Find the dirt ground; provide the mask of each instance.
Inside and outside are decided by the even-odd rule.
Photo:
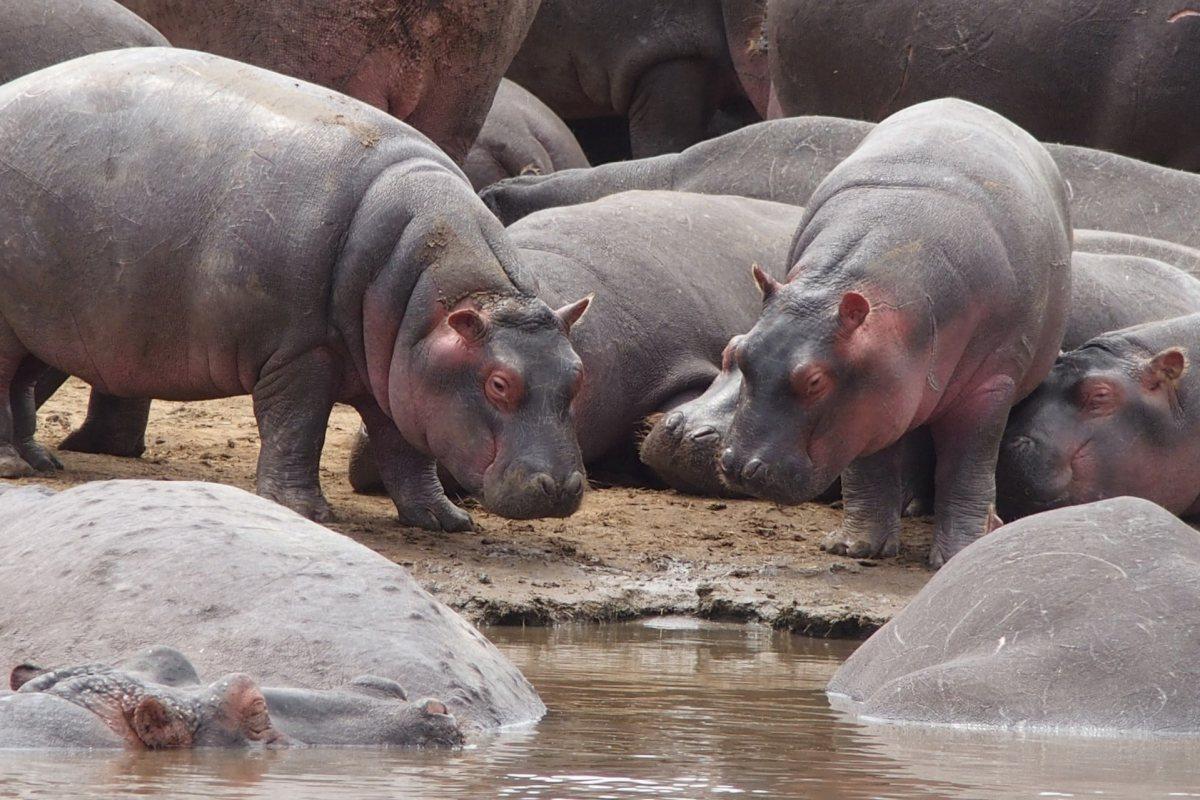
[[[321,468],[323,487],[338,519],[331,526],[409,569],[428,589],[475,621],[496,624],[546,624],[559,621],[610,621],[667,613],[759,622],[815,636],[860,637],[868,634],[897,612],[931,575],[921,564],[931,542],[929,520],[906,520],[901,558],[877,563],[827,555],[818,549],[821,536],[838,524],[840,512],[816,503],[787,509],[759,501],[702,499],[654,489],[599,488],[589,492],[580,512],[566,520],[511,521],[471,507],[478,531],[440,535],[399,526],[387,497],[354,495],[345,476],[350,446],[359,421],[351,408],[338,406],[333,413]],[[66,470],[57,475],[27,480],[57,487],[118,477],[217,481],[253,490],[258,439],[249,397],[198,403],[156,402],[152,413],[145,454],[140,460],[60,452]],[[72,379],[42,408],[40,436],[48,444],[56,444],[85,417],[88,388]]]

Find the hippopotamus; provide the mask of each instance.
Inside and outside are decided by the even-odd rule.
[[[613,193],[635,189],[653,189],[739,195],[806,206],[815,188],[835,166],[848,157],[874,127],[872,123],[826,117],[799,117],[759,123],[693,146],[679,153],[539,176],[531,175],[508,179],[483,190],[481,197],[505,224],[545,208],[588,202]],[[1071,188],[1071,215],[1075,227],[1134,234],[1200,248],[1200,228],[1193,223],[1200,217],[1200,176],[1097,150],[1065,145],[1045,144]]]
[[[586,168],[589,162],[574,134],[560,118],[535,96],[512,81],[504,79],[500,84],[490,111],[477,138],[462,167],[474,187],[480,189],[504,178],[526,174],[549,174],[561,169]]]
[[[852,709],[867,719],[1035,730],[1091,729],[1133,733],[1200,733],[1200,687],[1195,680],[1195,655],[1198,646],[1200,535],[1163,509],[1145,500],[1124,497],[1036,515],[1007,525],[965,549],[941,570],[904,609],[860,646],[832,677],[827,692],[853,703]]]
[[[1189,354],[1200,352],[1200,314],[1196,313],[1101,334],[1059,357],[1047,378],[1030,397],[1014,409],[1001,448],[997,479],[1002,512],[1012,517],[1124,495],[1148,499],[1183,517],[1200,513],[1200,448],[1196,444],[1200,429],[1195,398],[1200,389],[1200,380],[1189,362]]]
[[[4,0],[2,8],[3,23],[0,27],[0,84],[60,62],[102,51],[143,46],[169,46],[167,40],[149,24],[113,0]]]
[[[404,524],[449,531],[471,528],[471,518],[447,499],[435,479],[435,459],[490,509],[513,518],[571,514],[580,504],[585,480],[567,409],[583,368],[566,335],[588,306],[587,298],[553,311],[537,298],[504,231],[475,196],[462,173],[432,142],[392,116],[326,89],[208,54],[165,48],[141,48],[92,55],[43,70],[0,87],[0,227],[18,232],[0,252],[0,472],[13,477],[56,467],[55,458],[35,440],[34,385],[44,365],[78,376],[108,395],[191,400],[251,393],[262,441],[257,476],[259,493],[317,520],[331,516],[318,481],[318,462],[333,402],[347,402],[359,411],[385,467],[384,480]],[[91,113],[114,106],[123,113]]]
[[[265,687],[333,691],[327,702],[312,703],[307,724],[351,735],[339,720],[357,713],[346,693],[376,692],[399,698],[396,683],[417,698],[438,698],[467,731],[535,721],[546,711],[533,688],[493,645],[457,614],[419,587],[406,570],[371,550],[274,503],[232,487],[194,482],[100,481],[55,493],[36,485],[0,489],[0,534],[6,549],[0,572],[6,600],[0,619],[10,663],[65,665],[86,663],[121,664],[123,659],[165,641],[195,659],[195,671],[144,667],[136,671],[177,687],[195,683],[194,675],[220,675],[234,668]],[[299,713],[283,705],[271,712],[286,734]],[[263,696],[288,700],[289,694],[266,689]],[[297,732],[295,738],[315,744],[312,731]]]
[[[1200,274],[1200,252],[1167,242],[1102,231],[1076,230],[1074,236],[1070,308],[1062,346],[1070,350],[1103,333],[1146,322],[1200,312],[1200,281],[1183,271]],[[716,496],[730,493],[717,471],[717,463],[741,389],[741,374],[736,364],[726,357],[719,375],[702,395],[659,417],[640,445],[640,459],[669,486],[683,492]],[[928,471],[931,461],[917,450],[909,455],[915,459],[904,471]],[[926,485],[918,473],[910,485],[915,495]]]
[[[119,748],[127,746],[127,741],[113,731],[94,713],[67,700],[49,694],[0,692],[0,749],[90,749]]]
[[[768,0],[767,22],[772,86],[777,115],[822,114],[876,121],[917,102],[950,96],[979,103],[1001,114],[1040,139],[1099,148],[1182,169],[1200,168],[1200,147],[1175,132],[1200,126],[1200,95],[1193,78],[1200,69],[1200,50],[1193,45],[1200,30],[1200,14],[1173,0],[1040,0],[1036,14],[1026,14],[1020,3],[959,3],[929,9],[917,0],[873,0],[848,4],[811,0]]]
[[[525,267],[538,277],[542,299],[553,304],[557,297],[600,290],[604,295],[575,334],[574,344],[584,365],[584,383],[571,409],[584,463],[615,481],[642,482],[645,477],[637,466],[636,441],[648,416],[665,412],[703,392],[717,374],[724,345],[730,336],[750,328],[761,305],[749,268],[756,263],[782,278],[788,245],[803,210],[792,206],[743,198],[671,192],[627,192],[587,204],[544,211],[526,218],[507,230]],[[359,491],[373,491],[379,484],[362,437],[351,459],[350,482]],[[664,287],[668,287],[670,303],[663,302]]]
[[[606,117],[628,118],[630,151],[635,158],[680,150],[704,138],[715,113],[722,104],[749,96],[738,77],[727,34],[726,19],[734,36],[751,23],[736,13],[748,0],[660,0],[651,4],[636,0],[545,0],[506,75],[532,92],[567,121]],[[725,5],[736,7],[727,15]]]
[[[116,666],[97,664],[51,670],[23,664],[12,671],[11,688],[22,693],[42,692],[59,697],[94,712],[127,746],[155,749],[169,747],[236,746],[259,740],[271,746],[367,745],[417,747],[462,745],[463,734],[443,703],[432,698],[411,703],[398,683],[374,676],[362,676],[335,690],[257,687],[247,675],[224,678],[217,688],[203,686],[194,667],[184,654],[167,646],[155,646]],[[46,727],[60,725],[56,715],[43,720]],[[229,689],[240,685],[240,694]]]
[[[210,52],[331,88],[374,106],[408,122],[438,144],[456,162],[462,163],[481,129],[499,83],[534,19],[541,0],[275,0],[269,3],[258,0],[121,0],[122,4],[150,22],[175,45]]]
[[[961,100],[937,100],[911,107],[882,122],[815,191],[788,255],[789,280],[782,284],[760,269],[754,273],[765,299],[761,317],[729,354],[743,374],[743,386],[717,466],[731,488],[784,504],[815,499],[841,474],[846,511],[843,526],[825,540],[834,552],[875,557],[896,554],[904,496],[903,466],[910,432],[928,427],[936,452],[934,538],[929,562],[936,567],[995,526],[995,462],[1009,408],[1035,388],[1054,363],[1065,328],[1071,281],[1071,230],[1066,187],[1053,160],[1033,138],[995,113]]]

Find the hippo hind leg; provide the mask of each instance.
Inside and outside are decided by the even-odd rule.
[[[37,424],[37,409],[35,399],[35,392],[38,379],[46,369],[45,365],[36,359],[30,357],[19,367],[10,387],[10,401],[13,419],[13,440],[17,450],[23,460],[38,472],[45,473],[61,470],[63,465],[51,451],[35,439]]]
[[[120,398],[105,394],[93,389],[90,395],[86,419],[81,427],[71,433],[59,446],[60,450],[111,455],[120,457],[137,458],[145,452],[145,434],[151,403],[149,399]]]
[[[33,433],[36,429],[36,414],[33,397],[36,378],[45,367],[32,357],[7,326],[0,325],[0,477],[25,477],[35,473],[35,468],[25,457],[26,452],[36,459],[41,453],[33,445]]]

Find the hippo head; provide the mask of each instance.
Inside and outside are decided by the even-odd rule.
[[[1048,376],[1031,395],[1013,409],[1003,438],[997,469],[998,510],[1006,520],[1050,509],[1125,495],[1147,498],[1179,513],[1193,501],[1196,493],[1185,472],[1178,477],[1154,466],[1170,460],[1170,452],[1186,443],[1186,437],[1179,436],[1180,416],[1176,387],[1188,367],[1183,349],[1175,347],[1134,357],[1113,352],[1102,338],[1060,356]]]
[[[780,503],[793,504],[815,499],[830,487],[849,463],[865,452],[883,448],[903,435],[906,416],[910,420],[917,402],[904,391],[905,358],[899,356],[910,336],[898,329],[899,315],[875,311],[862,293],[808,288],[798,282],[780,284],[755,266],[755,277],[764,294],[764,311],[748,335],[732,343],[729,357],[743,375],[742,385],[725,446],[717,462],[722,478],[731,488]]]
[[[435,699],[427,698],[416,702],[400,704],[388,721],[387,728],[382,737],[382,743],[408,747],[460,747],[464,742],[464,737],[456,720],[442,702]]]
[[[731,357],[742,337],[738,336],[731,341],[724,354],[721,372],[710,386],[701,396],[682,404],[661,416],[640,445],[640,458],[659,478],[678,491],[709,496],[721,496],[730,494],[729,488],[722,482],[717,467],[717,460],[723,446],[741,388],[741,374]]]
[[[537,298],[518,296],[491,297],[474,295],[440,311],[411,352],[395,352],[389,389],[392,417],[406,439],[434,457],[465,490],[480,497],[488,510],[515,519],[570,515],[579,508],[586,483],[582,461],[571,418],[571,404],[583,378],[582,363],[566,336],[588,307],[590,296],[554,311]]]

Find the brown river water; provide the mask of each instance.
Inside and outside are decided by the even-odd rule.
[[[1067,737],[861,724],[830,706],[822,687],[855,644],[803,638],[762,628],[666,619],[620,625],[546,628],[493,628],[485,631],[537,686],[551,711],[537,726],[500,732],[457,752],[388,751],[368,749],[153,753],[64,753],[0,751],[0,797],[63,798],[356,798],[523,798],[554,799],[779,797],[784,798],[1200,798],[1200,741]]]

